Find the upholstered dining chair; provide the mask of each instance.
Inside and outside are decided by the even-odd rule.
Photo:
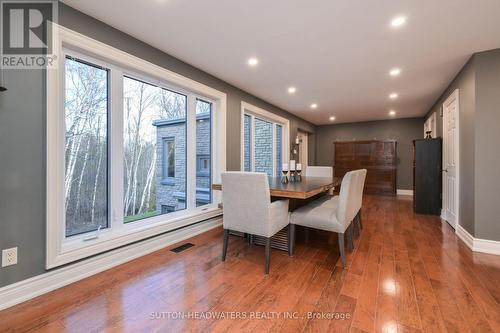
[[[345,174],[342,181],[338,200],[333,200],[314,202],[299,208],[291,213],[290,224],[290,238],[289,243],[291,248],[289,252],[293,255],[293,250],[295,239],[295,225],[301,225],[307,227],[334,232],[338,233],[339,248],[344,269],[346,266],[346,260],[344,246],[344,234],[351,224],[355,217],[357,212],[357,206],[356,191],[358,187],[357,181],[359,172],[352,171]],[[350,245],[353,246],[352,239],[352,228],[350,228]]]
[[[308,177],[329,177],[333,178],[333,169],[332,167],[324,166],[307,166],[306,170],[305,171],[305,176]],[[334,191],[334,188],[331,188],[328,193],[329,195],[333,195]]]
[[[270,251],[271,237],[289,224],[288,200],[278,200],[271,203],[270,196],[270,192],[267,174],[263,173],[249,172],[223,172],[222,177],[223,223],[224,234],[222,260],[225,261],[228,243],[229,231],[237,231],[245,233],[249,235],[257,235],[265,238],[265,273],[269,274],[270,258]]]
[[[355,197],[356,215],[354,221],[357,225],[358,234],[362,227],[362,204],[364,188],[367,172],[366,168],[352,171],[356,174],[356,189],[354,199]],[[321,204],[325,206],[330,206],[332,207],[338,205],[339,196],[334,196],[333,198],[321,201]]]
[[[307,166],[305,174],[306,177],[333,177],[333,169],[332,167],[322,166]]]

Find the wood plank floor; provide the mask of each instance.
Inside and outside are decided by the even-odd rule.
[[[190,239],[196,246],[178,254],[165,249],[135,260],[14,307],[0,312],[0,332],[123,332],[206,332],[210,331],[267,332],[500,332],[500,256],[472,253],[455,235],[453,229],[436,217],[415,215],[411,208],[411,201],[400,198],[366,196],[363,209],[364,227],[353,251],[348,252],[348,270],[343,270],[337,261],[335,237],[314,238],[307,244],[299,243],[292,259],[283,251],[272,251],[271,268],[269,276],[263,274],[264,250],[259,246],[248,246],[242,238],[231,237],[227,262],[221,263],[222,230],[218,229]],[[203,318],[178,319],[182,315],[197,315]]]

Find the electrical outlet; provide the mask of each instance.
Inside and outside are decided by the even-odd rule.
[[[2,250],[2,267],[10,266],[13,265],[17,264],[17,247],[13,247],[15,248],[6,249]]]

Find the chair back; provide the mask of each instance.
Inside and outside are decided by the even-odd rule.
[[[359,209],[357,207],[359,200],[356,193],[359,186],[358,183],[359,176],[359,172],[355,171],[350,171],[345,174],[342,181],[340,190],[339,197],[337,212],[337,220],[341,223],[346,227],[348,226],[350,222],[354,219]]]
[[[361,170],[357,170],[358,174],[357,185],[358,187],[357,192],[358,202],[357,201],[358,212],[362,207],[362,202],[364,189],[365,179],[366,181],[367,170],[365,169],[359,169]]]
[[[332,167],[322,166],[308,166],[306,169],[305,176],[308,177],[333,177],[333,169]]]
[[[267,173],[245,172],[223,172],[221,176],[222,180],[223,221],[223,227],[230,230],[243,232],[263,236],[267,234],[267,230],[270,222],[270,191]]]

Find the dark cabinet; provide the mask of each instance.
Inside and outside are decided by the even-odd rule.
[[[442,141],[439,137],[435,139],[424,139],[414,140],[414,170],[413,174],[414,208],[415,212],[420,214],[441,215],[442,198]]]
[[[396,141],[390,140],[388,141],[361,141],[335,142],[334,161],[335,177],[342,177],[349,171],[359,169],[367,169],[367,179],[366,177],[364,192],[368,194],[373,194],[396,195],[396,165],[397,161],[396,146]]]

